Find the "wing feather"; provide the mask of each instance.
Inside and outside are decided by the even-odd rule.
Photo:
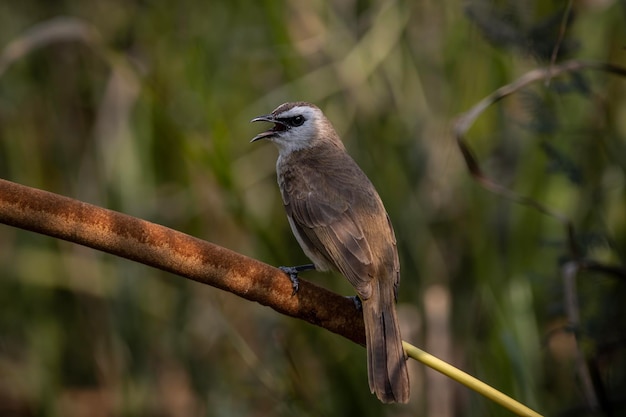
[[[322,175],[320,170],[311,168],[319,165],[308,160],[304,163],[290,163],[288,169],[283,169],[279,178],[285,207],[295,233],[299,236],[305,250],[315,263],[331,265],[344,275],[355,288],[361,298],[368,299],[371,294],[370,282],[375,275],[373,256],[367,234],[363,227],[376,221],[375,215],[380,213],[381,202],[377,194],[371,195],[373,188],[364,186],[359,189],[358,184],[369,185],[369,181],[352,159],[342,161],[343,167],[335,172],[327,172],[333,168],[327,166]],[[352,169],[346,170],[345,164],[353,164]],[[344,175],[347,171],[353,175]]]

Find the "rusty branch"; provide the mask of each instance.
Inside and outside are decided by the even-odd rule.
[[[364,346],[365,341],[362,317],[351,300],[301,279],[299,292],[293,297],[291,283],[279,269],[216,245],[160,225],[62,196],[0,179],[0,223],[58,238],[128,259],[230,292],[241,297],[270,307],[280,313],[303,320],[331,331]]]

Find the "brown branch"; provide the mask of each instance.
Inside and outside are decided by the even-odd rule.
[[[299,292],[293,297],[291,282],[281,270],[227,249],[163,226],[62,196],[0,179],[0,223],[58,238],[145,264],[202,283],[207,284],[269,307],[280,313],[303,320],[331,331],[363,346],[365,342],[362,315],[355,309],[352,301],[301,279]]]

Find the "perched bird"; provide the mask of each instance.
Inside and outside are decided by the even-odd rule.
[[[254,118],[252,122],[264,121],[274,123],[272,128],[255,136],[251,142],[266,139],[278,145],[279,154],[276,166],[279,186],[289,223],[296,238],[305,253],[315,263],[309,268],[323,271],[335,269],[345,276],[355,289],[361,302],[366,332],[368,377],[370,390],[384,403],[400,402],[405,404],[409,399],[409,379],[395,305],[400,277],[395,235],[388,215],[379,196],[371,182],[350,156],[332,125],[319,108],[307,102],[293,102],[280,105],[270,114]],[[296,274],[307,266],[284,269],[293,277],[294,293],[297,289]]]

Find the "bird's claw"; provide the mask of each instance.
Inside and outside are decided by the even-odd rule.
[[[298,276],[299,268],[295,267],[291,267],[281,266],[278,268],[283,271],[289,278],[291,282],[293,291],[292,296],[296,294],[298,292],[299,288],[299,281]]]

